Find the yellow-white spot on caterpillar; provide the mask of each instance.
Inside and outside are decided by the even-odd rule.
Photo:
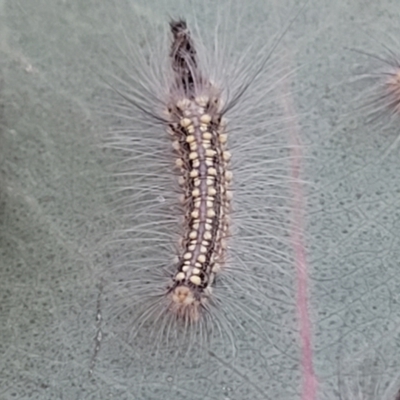
[[[227,141],[227,134],[221,133],[219,136],[219,140],[221,144],[225,144]]]
[[[225,173],[225,177],[226,181],[230,182],[232,180],[233,176],[232,172],[230,171],[226,171]]]
[[[189,100],[185,98],[180,100],[179,99],[176,103],[176,106],[181,110],[183,111],[188,108],[188,107],[190,104]]]
[[[209,101],[209,97],[207,96],[199,96],[195,98],[195,102],[200,106],[202,107],[206,107]]]
[[[199,208],[201,205],[202,200],[201,197],[196,197],[198,198],[195,198],[194,202],[194,206],[197,208]]]
[[[206,157],[210,157],[211,158],[215,156],[216,155],[216,151],[212,149],[207,149],[206,153]]]
[[[197,146],[198,147],[196,142],[192,142],[191,144],[190,142],[190,149],[193,151],[197,150]]]
[[[200,286],[201,284],[201,279],[200,277],[196,275],[192,275],[190,278],[190,282],[197,286]]]
[[[177,281],[181,281],[185,279],[186,275],[185,277],[185,273],[181,272],[177,273],[179,274],[176,274],[175,278]]]
[[[203,235],[204,239],[208,241],[210,241],[212,238],[212,236],[210,232],[209,231],[205,231]]]
[[[220,272],[220,265],[217,263],[216,263],[213,265],[212,272],[216,274]]]
[[[194,170],[190,171],[190,175],[189,173],[190,178],[195,178],[199,176],[199,171],[196,169],[192,169]]]
[[[206,259],[205,255],[201,254],[200,254],[197,259],[200,264],[204,264],[206,260]]]
[[[217,172],[215,168],[214,167],[210,167],[209,169],[208,167],[208,173],[209,175],[216,176],[217,174]]]
[[[182,119],[181,119],[180,123],[183,128],[186,128],[193,123],[192,122],[189,118],[184,118]]]
[[[201,114],[200,121],[204,124],[209,124],[211,120],[211,116],[208,114],[203,114],[202,116]]]
[[[200,248],[200,252],[202,253],[206,253],[207,252],[207,248],[206,247],[202,245]]]
[[[210,185],[208,185],[207,195],[208,194],[210,196],[215,196],[217,192],[215,188]]]
[[[229,161],[231,158],[231,153],[227,151],[224,151],[223,153],[223,157],[224,161]]]
[[[206,182],[206,183],[208,187],[212,187],[214,185],[215,179],[213,176],[208,176]]]
[[[189,158],[190,160],[194,160],[198,158],[198,153],[194,151],[189,154]]]
[[[212,209],[208,209],[207,212],[207,216],[210,218],[214,217],[216,214],[214,210]]]
[[[191,217],[194,218],[199,218],[199,210],[196,209],[191,212]]]
[[[176,151],[178,151],[180,147],[180,145],[178,141],[176,140],[172,142],[172,148]]]

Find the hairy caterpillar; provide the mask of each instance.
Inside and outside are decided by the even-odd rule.
[[[109,243],[109,261],[102,273],[105,284],[102,308],[108,328],[129,342],[156,349],[157,359],[166,351],[196,350],[207,356],[211,337],[230,355],[237,350],[237,337],[261,336],[266,342],[271,335],[283,336],[275,317],[284,319],[285,330],[295,329],[296,307],[278,317],[281,304],[290,302],[293,281],[292,212],[291,182],[298,181],[298,176],[291,176],[292,161],[299,156],[291,152],[301,144],[290,142],[288,122],[295,118],[282,105],[290,95],[287,84],[291,75],[278,48],[297,16],[295,16],[267,42],[256,40],[237,51],[237,42],[227,39],[225,30],[234,20],[218,22],[214,31],[199,32],[196,19],[173,19],[166,33],[167,21],[160,22],[162,35],[155,29],[138,41],[144,46],[138,50],[127,37],[130,52],[125,52],[130,67],[117,65],[109,81],[115,96],[104,103],[112,121],[106,148],[121,158],[113,175],[117,189],[112,194],[116,213],[124,216],[124,226]],[[238,19],[236,27],[247,17],[235,10]],[[272,319],[276,328],[266,329]]]

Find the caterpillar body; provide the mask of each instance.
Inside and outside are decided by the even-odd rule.
[[[227,140],[226,124],[222,117],[220,95],[219,90],[204,78],[198,69],[195,50],[185,21],[171,21],[170,27],[174,38],[170,55],[175,78],[171,91],[175,94],[169,102],[167,111],[168,131],[173,139],[173,147],[177,154],[176,165],[180,172],[179,183],[182,188],[181,202],[185,211],[185,218],[177,271],[168,290],[170,301],[169,309],[185,319],[196,321],[200,316],[201,308],[207,307],[207,300],[211,296],[214,277],[220,270],[225,260],[226,240],[229,234],[229,212],[232,193],[228,188],[233,175],[229,170],[230,153],[225,149]]]

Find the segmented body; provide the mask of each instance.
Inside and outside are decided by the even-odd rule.
[[[173,139],[173,147],[177,155],[176,166],[180,171],[179,183],[182,190],[181,200],[185,214],[182,240],[176,273],[168,290],[171,302],[170,308],[183,318],[196,321],[200,316],[201,307],[207,307],[207,302],[211,294],[213,281],[226,259],[226,240],[229,235],[229,219],[231,195],[229,188],[233,176],[229,168],[230,153],[226,149],[227,140],[226,125],[221,112],[222,107],[219,90],[203,77],[197,63],[196,52],[192,39],[183,20],[170,22],[173,39],[170,56],[175,79],[171,89],[171,100],[167,107],[168,131]]]

